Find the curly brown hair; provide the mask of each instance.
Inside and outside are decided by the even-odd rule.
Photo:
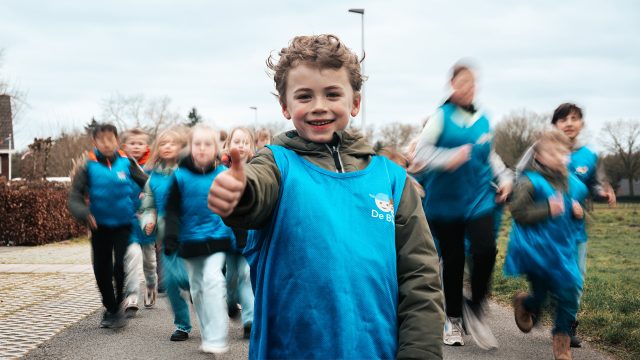
[[[323,35],[299,36],[294,37],[289,44],[289,46],[280,50],[277,57],[270,55],[266,61],[267,67],[272,71],[278,98],[282,106],[286,106],[286,89],[289,70],[302,63],[321,69],[338,69],[345,67],[347,71],[351,87],[355,92],[359,92],[365,79],[361,72],[360,61],[357,55],[343,44],[337,36],[330,34],[321,34]]]

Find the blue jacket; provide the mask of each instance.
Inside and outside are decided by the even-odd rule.
[[[454,171],[427,170],[419,179],[426,192],[423,204],[427,218],[431,220],[467,220],[477,218],[493,211],[495,204],[495,189],[491,186],[492,174],[489,161],[489,157],[491,150],[491,131],[488,119],[483,115],[469,127],[460,127],[452,118],[456,111],[460,111],[457,106],[452,103],[446,103],[441,106],[444,118],[443,130],[435,146],[445,148],[453,148],[467,144],[472,144],[471,159]]]
[[[276,358],[280,359],[395,358],[398,347],[398,285],[395,242],[395,214],[402,197],[406,176],[405,170],[383,157],[374,157],[364,170],[344,173],[337,173],[316,166],[290,150],[280,146],[268,146],[274,155],[282,180],[278,202],[270,223],[249,239],[244,253],[251,267],[251,275],[255,290],[254,327],[260,330],[252,332],[250,359]]]
[[[130,161],[124,153],[120,152],[115,157],[113,162],[107,159],[107,165],[98,160],[103,157],[95,148],[88,156],[87,168],[90,208],[91,213],[94,217],[98,225],[114,227],[130,224],[133,216],[133,204],[131,199],[132,189],[131,184]]]
[[[184,257],[191,257],[207,255],[221,251],[229,251],[234,237],[233,230],[224,224],[220,216],[214,213],[208,208],[207,199],[209,190],[216,176],[227,168],[223,166],[211,166],[203,171],[194,165],[191,156],[188,156],[180,162],[178,169],[173,174],[173,178],[167,201],[165,220],[166,224],[165,247],[165,252],[170,253],[176,250],[179,243],[179,256]]]

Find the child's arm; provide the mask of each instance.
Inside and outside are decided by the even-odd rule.
[[[489,161],[491,166],[494,177],[498,179],[498,187],[496,197],[496,203],[504,203],[513,190],[513,182],[514,178],[513,173],[504,163],[499,155],[492,148],[490,155]]]
[[[601,159],[598,157],[596,166],[596,170],[594,174],[586,185],[587,185],[593,197],[597,199],[603,199],[607,201],[610,207],[615,207],[617,201],[615,193],[612,188],[607,179],[605,173]]]
[[[468,144],[453,148],[448,148],[438,147],[435,145],[443,131],[444,121],[444,116],[443,112],[440,108],[427,121],[419,137],[415,152],[411,157],[411,164],[408,172],[417,173],[430,169],[446,171],[453,171],[470,159],[472,145]]]
[[[129,157],[130,164],[130,168],[129,166],[131,176],[135,183],[142,189],[146,183],[149,177],[138,164],[133,158]]]
[[[148,235],[152,233],[156,224],[156,216],[157,212],[156,210],[154,197],[148,180],[144,187],[143,191],[144,195],[141,206],[139,210],[141,214],[140,217],[140,225],[143,231]]]
[[[167,256],[178,250],[179,245],[178,236],[180,229],[180,218],[181,196],[176,177],[173,177],[171,186],[169,192],[166,211],[165,212],[165,233],[163,241],[164,241],[164,252]]]
[[[534,199],[534,189],[530,180],[525,176],[521,176],[516,183],[512,198],[510,205],[510,209],[514,220],[521,224],[533,224],[544,220],[552,216],[549,202],[536,202]]]
[[[89,188],[86,164],[86,159],[81,159],[81,163],[77,163],[73,170],[73,178],[71,188],[68,197],[68,207],[71,213],[76,219],[94,229],[97,227],[95,220],[91,214],[85,199],[89,192]]]
[[[232,160],[232,164],[236,164],[241,170],[244,177],[244,187],[234,195],[236,203],[234,204],[228,193],[229,189],[225,188],[227,180],[232,180],[233,167],[217,176],[209,192],[208,200],[210,209],[222,216],[225,223],[232,228],[255,229],[264,225],[270,218],[278,198],[281,176],[272,152],[268,149],[264,149],[252,159],[248,165],[242,167],[240,161]],[[227,213],[219,206],[231,206],[231,210]]]
[[[397,358],[426,359],[442,359],[442,329],[444,325],[443,297],[439,274],[439,260],[420,200],[411,182],[407,178],[395,219],[395,224],[398,288],[399,292],[398,313],[398,349]]]

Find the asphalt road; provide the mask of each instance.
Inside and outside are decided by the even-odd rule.
[[[196,324],[187,342],[170,342],[169,337],[174,328],[167,298],[159,298],[157,307],[153,309],[140,309],[138,316],[130,321],[127,327],[118,330],[102,329],[98,328],[101,311],[96,312],[65,330],[26,355],[25,359],[145,359],[246,359],[248,354],[248,341],[242,339],[242,328],[240,322],[236,320],[231,321],[230,340],[230,352],[216,356],[199,352],[200,335]],[[510,359],[552,359],[550,330],[546,328],[537,328],[528,334],[522,334],[515,325],[511,310],[491,303],[490,325],[500,345],[499,349],[488,352],[477,347],[470,336],[465,336],[466,345],[462,347],[444,347],[444,359]],[[573,359],[610,359],[607,356],[590,348],[588,344],[581,349],[573,349]],[[192,322],[197,323],[192,311]]]

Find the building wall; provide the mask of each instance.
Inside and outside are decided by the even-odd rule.
[[[0,154],[0,176],[3,176],[9,178],[9,159],[8,154]]]

